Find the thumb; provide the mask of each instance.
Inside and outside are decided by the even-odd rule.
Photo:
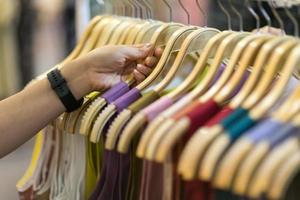
[[[124,52],[127,58],[127,59],[132,60],[136,60],[145,58],[150,52],[152,45],[149,43],[144,45],[130,46],[124,49]]]

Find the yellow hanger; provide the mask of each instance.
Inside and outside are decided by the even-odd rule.
[[[80,53],[80,52],[85,44],[85,43],[90,36],[94,28],[100,21],[106,17],[107,16],[97,16],[93,18],[89,23],[83,34],[80,38],[76,46],[72,51],[66,58],[62,63],[63,64],[72,60],[77,57]]]
[[[280,145],[270,152],[266,159],[264,159],[262,164],[258,168],[254,174],[253,180],[251,182],[249,186],[248,193],[247,193],[250,197],[255,198],[259,198],[262,194],[267,192],[270,187],[271,189],[273,182],[274,175],[280,170],[280,166],[284,165],[287,159],[292,155],[300,151],[300,140],[296,137],[292,137]],[[296,127],[300,127],[300,114],[294,118],[291,123]],[[300,88],[299,86],[297,90]]]
[[[216,125],[212,127],[204,127],[199,129],[188,142],[181,156],[178,167],[178,171],[181,173],[184,178],[189,180],[195,176],[195,170],[198,171],[198,164],[203,158],[207,149],[219,135],[221,135],[223,129],[221,125]],[[274,49],[278,45],[287,40],[287,38],[283,38],[279,37],[281,38],[276,38],[270,41],[263,45],[263,46],[259,52],[257,58],[254,63],[253,70],[249,78],[249,81],[246,82],[245,86],[230,103],[229,106],[233,108],[237,108],[241,104],[245,98],[245,92],[247,95],[252,88],[254,84],[255,86],[257,81],[257,77],[261,72],[261,71],[265,65],[265,63],[270,56],[270,54]],[[270,70],[267,67],[266,70]]]
[[[292,70],[294,66],[290,66],[286,62],[283,68],[281,75],[279,79],[275,84],[272,89],[266,97],[249,112],[250,117],[253,119],[260,119],[265,113],[276,101],[281,94],[291,74],[290,70]],[[260,157],[264,156],[267,149],[264,145],[260,145],[260,147],[258,148],[247,157],[245,162],[250,162],[247,160],[253,160],[253,163],[247,167],[245,167],[243,162],[241,166],[245,172],[242,176],[239,175],[234,181],[234,190],[240,193],[245,193],[245,185],[248,184],[251,172],[256,165],[255,165]],[[285,62],[285,56],[291,51],[297,42],[293,39],[289,40],[285,44],[281,45],[281,49],[275,49],[275,54],[282,54]],[[258,112],[261,115],[253,116],[253,112]],[[260,110],[262,103],[266,107]],[[273,68],[272,65],[268,65],[269,70]],[[238,186],[236,183],[242,183]],[[279,66],[283,65],[282,61]],[[240,174],[240,170],[236,173]],[[283,49],[287,47],[289,49]],[[267,104],[266,101],[270,101]]]
[[[133,24],[138,20],[129,19],[128,20],[121,23],[114,31],[110,39],[107,43],[108,44],[116,44],[118,39],[124,32],[127,27],[128,27],[129,23]],[[69,126],[69,124],[71,123],[72,124],[74,125],[73,121],[74,122],[80,113],[80,109],[76,112],[74,112],[70,114],[66,113],[63,115],[62,122],[60,125],[63,129],[67,129],[68,131],[72,131],[74,126]],[[88,43],[92,46],[93,46],[92,42]],[[85,52],[81,52],[81,55],[85,54],[83,53]],[[86,48],[86,51],[88,51],[88,48]]]
[[[226,48],[227,52],[229,51],[229,57],[231,52],[232,52],[229,62],[227,66],[221,76],[215,84],[201,97],[200,96],[200,101],[206,101],[214,96],[226,82],[229,78],[245,47],[253,40],[258,37],[249,35],[251,33],[235,33],[230,36],[224,39],[220,46],[220,49],[231,46],[237,48],[234,48],[233,52]],[[163,126],[159,129],[156,132],[152,138],[152,143],[148,143],[148,150],[146,154],[147,159],[152,159],[157,155],[158,160],[163,161],[162,159],[166,157],[171,149],[175,144],[176,141],[183,135],[184,131],[182,132],[183,129],[175,129],[172,134],[168,134],[168,129],[173,127],[167,126]],[[218,54],[221,52],[217,51],[216,53],[216,57],[214,60],[219,60],[215,59],[220,57],[218,66],[224,58],[224,54]],[[162,145],[159,147],[159,142],[163,141]],[[157,154],[158,149],[161,151]],[[185,122],[189,123],[188,121],[184,120]]]
[[[104,126],[109,120],[116,111],[116,109],[115,105],[111,104],[110,104],[100,113],[93,126],[90,137],[90,141],[95,142],[99,141]],[[184,25],[173,23],[169,23],[171,24],[164,24],[157,29],[151,39],[150,43],[154,45],[154,47],[160,47],[166,45],[166,44],[173,33],[181,27]],[[160,67],[155,67],[154,69],[148,77],[142,82],[135,87],[137,90],[141,91],[154,81],[162,70],[164,66],[158,66]],[[154,52],[154,48],[150,54],[152,56]],[[161,59],[166,59],[165,57],[161,57]],[[172,41],[173,43],[176,41]]]
[[[199,173],[200,177],[204,180],[210,180],[212,177],[215,168],[220,156],[224,151],[230,144],[230,139],[228,134],[223,134],[217,138],[215,142],[210,146],[201,164]],[[271,91],[270,94],[251,110],[249,112],[250,117],[255,120],[256,119],[260,119],[270,108],[275,102],[278,98],[282,92],[290,76],[289,69],[292,67],[286,65],[283,69],[282,75],[275,86]],[[269,71],[263,75],[262,80],[266,81],[265,77],[274,75],[277,69],[283,62],[285,57],[296,44],[297,43],[295,39],[290,39],[285,43],[274,50],[272,57],[271,62],[268,66]],[[258,111],[261,115],[256,115]],[[262,103],[264,106],[263,108],[261,107]],[[253,111],[255,112],[254,117],[253,115]],[[240,186],[237,187],[241,188]]]
[[[206,152],[208,147],[212,144],[215,139],[222,133],[223,129],[221,125],[216,125],[209,128],[208,127],[200,128],[189,141],[186,146],[181,156],[179,163],[178,170],[184,178],[188,180],[194,177],[198,170],[198,166]],[[265,66],[266,59],[270,57],[270,54],[276,46],[277,46],[287,39],[280,38],[276,38],[264,44],[260,51],[256,60],[253,67],[255,76],[260,73],[261,69]],[[234,98],[232,102],[236,102],[235,104],[230,104],[230,106],[239,106],[245,97],[244,97],[244,88],[241,91],[242,98],[239,96],[240,92],[237,96],[237,102]],[[278,65],[278,57],[273,56],[271,60],[277,60]],[[251,84],[256,81],[254,77],[253,79],[249,79]],[[249,90],[248,86],[246,87],[248,91]],[[231,176],[228,177],[231,178]]]
[[[161,138],[164,134],[164,131],[168,131],[166,129],[160,132],[155,129],[152,129],[152,127],[149,127],[144,133],[139,143],[137,151],[137,155],[143,157],[145,156],[148,159],[153,159],[155,152],[156,147],[161,140]],[[226,37],[222,42],[220,46],[221,46],[221,51],[217,51],[217,55],[214,61],[221,63],[223,58],[224,52],[226,52],[224,47],[228,46],[226,45],[230,45],[238,41],[250,33],[239,33],[239,37],[236,33],[232,33],[232,34]],[[172,97],[181,94],[177,91],[181,91],[189,85],[188,81],[190,81],[188,77],[175,91],[170,93],[171,94],[166,96],[173,98]],[[179,131],[179,129],[172,129],[175,130],[171,132],[177,135],[175,132]],[[153,137],[156,131],[157,134],[156,137]],[[152,144],[147,142],[151,139],[152,143]],[[146,151],[145,152],[146,149],[150,149]],[[193,74],[193,72],[190,73]]]
[[[80,134],[84,135],[88,135],[92,126],[92,124],[94,120],[99,113],[101,109],[105,106],[107,102],[102,98],[100,97],[96,99],[95,100],[89,107],[82,118],[80,128]],[[148,42],[151,40],[147,40],[151,35],[153,36],[154,32],[161,31],[165,29],[161,29],[162,24],[158,24],[158,26],[152,26],[152,29],[148,30],[148,32],[147,33],[140,31],[146,27],[142,24],[138,24],[132,29],[133,31],[128,32],[128,34],[136,36],[136,38],[140,38],[138,39],[140,40],[136,41],[137,43],[144,42]],[[133,78],[129,78],[126,82],[130,85],[134,82]],[[126,44],[132,44],[128,42],[134,42],[133,38],[129,38],[129,40],[125,40]],[[154,37],[157,38],[157,33]],[[127,38],[129,37],[124,37]]]
[[[160,65],[169,65],[170,63],[168,62],[171,56],[170,55],[174,53],[180,52],[182,43],[188,36],[190,34],[197,28],[195,27],[183,27],[178,30],[171,36],[170,41],[172,41],[174,37],[176,39],[175,43],[171,46],[167,45],[164,51],[162,56],[166,55],[169,57],[166,59],[160,59],[156,67]],[[105,145],[106,148],[112,150],[114,147],[122,127],[130,117],[132,113],[131,112],[131,111],[126,109],[120,113],[115,119],[115,120],[111,125],[108,131],[107,138]],[[165,77],[158,84],[153,90],[159,93],[167,86],[174,77],[176,74],[181,65],[172,65]]]
[[[269,37],[265,36],[257,35],[253,35],[247,37],[240,41],[240,43],[236,46],[241,48],[234,49],[233,56],[237,52],[241,52],[240,58],[240,62],[238,66],[236,71],[234,72],[232,77],[230,78],[222,89],[220,89],[219,93],[216,93],[216,97],[214,98],[217,102],[221,103],[228,99],[228,98],[232,93],[239,83],[243,75],[250,63],[256,55],[257,51],[261,46]],[[158,162],[163,162],[166,157],[171,150],[184,133],[184,128],[182,132],[176,131],[176,133],[169,134],[168,131],[171,127],[167,123],[161,127],[157,132],[161,131],[161,133],[164,138],[160,138],[161,143],[156,147],[157,149],[155,156],[155,160]],[[234,64],[230,64],[231,60],[230,60],[228,65],[223,73],[229,78],[230,74],[227,70],[228,69],[232,71],[236,64],[237,60]],[[194,162],[197,160],[192,160],[189,162]],[[219,95],[223,95],[219,99]],[[196,171],[193,171],[194,176]],[[242,51],[239,49],[245,49],[246,49]],[[231,88],[225,88],[229,86]],[[226,93],[222,92],[226,90]],[[195,162],[194,166],[197,164]],[[238,59],[238,56],[235,57]],[[221,78],[224,75],[222,74]],[[182,128],[184,127],[180,126]],[[175,134],[178,133],[178,135]]]
[[[138,129],[143,126],[144,126],[147,120],[146,121],[146,116],[141,113],[136,114],[133,118],[124,129],[118,146],[118,151],[122,153],[123,153],[127,152],[132,139],[136,134]],[[231,31],[226,31],[219,33],[211,38],[208,42],[205,48],[201,54],[200,58],[197,63],[194,69],[197,69],[197,71],[201,72],[204,67],[205,67],[210,56],[212,51],[215,50],[216,46],[221,42],[223,38],[232,33]],[[151,122],[145,132],[147,132],[147,129],[154,130],[157,128],[164,119],[164,118],[161,119],[159,115],[158,117]],[[204,77],[206,78],[208,75]],[[218,68],[219,66],[215,67]],[[214,70],[217,71],[217,69]],[[170,116],[172,115],[171,113]],[[154,127],[153,129],[151,128]]]
[[[300,167],[300,151],[298,150],[297,152],[289,156],[281,166],[280,169],[278,169],[276,174],[273,174],[274,177],[272,183],[272,187],[269,187],[266,196],[270,199],[284,199],[284,196],[287,190],[289,185],[295,176],[299,173]]]

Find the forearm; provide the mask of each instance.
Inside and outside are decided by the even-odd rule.
[[[4,156],[21,145],[36,134],[40,130],[46,126],[50,122],[64,112],[65,108],[55,93],[51,88],[47,79],[43,78],[32,83],[22,91],[0,102],[0,157]],[[83,79],[85,76],[74,74],[79,72],[75,67],[80,63],[70,63],[70,64],[74,70],[68,70],[68,67],[61,70],[63,75],[67,80],[69,86],[75,97],[78,99],[90,91],[88,81]],[[74,77],[76,78],[69,78]]]

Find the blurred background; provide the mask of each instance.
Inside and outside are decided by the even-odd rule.
[[[5,98],[15,93],[23,88],[31,79],[57,64],[66,57],[73,48],[78,38],[84,30],[88,22],[93,16],[105,13],[112,13],[115,8],[112,3],[112,0],[0,0],[0,99]],[[244,0],[220,0],[220,1],[229,15],[224,14],[217,0],[199,0],[198,2],[201,6],[201,11],[197,6],[196,0],[167,0],[169,6],[162,0],[149,0],[152,7],[153,18],[158,20],[179,22],[193,25],[214,27],[223,30],[228,29],[249,31],[269,24],[273,26],[284,29],[287,34],[296,35],[297,29],[295,23],[299,23],[299,6],[294,6],[290,8],[276,8],[271,6],[270,2],[262,2],[262,7],[259,7],[257,1],[250,1],[250,10],[246,5]],[[15,189],[15,185],[18,179],[23,175],[26,168],[30,161],[33,144],[33,139],[22,146],[17,150],[4,158],[0,159],[0,180],[7,180],[0,183],[0,189],[1,199],[17,199],[17,194]],[[274,16],[274,8],[278,13],[280,18]],[[238,13],[232,9],[237,8]],[[262,8],[266,11],[267,15],[263,12]],[[268,15],[271,20],[271,24],[268,19]],[[293,19],[288,14],[292,14]],[[252,9],[254,13],[249,12]],[[280,20],[284,21],[283,25]]]

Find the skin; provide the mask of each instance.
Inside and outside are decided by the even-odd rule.
[[[155,66],[163,50],[157,48],[153,56],[147,56],[152,47],[150,43],[145,45],[127,46],[106,46],[92,51],[85,56],[81,57],[61,66],[60,70],[75,98],[78,99],[93,91],[107,89],[119,81],[125,75],[132,73],[137,81],[140,82],[144,80],[146,76],[150,74],[153,66]],[[21,91],[12,96],[0,101],[0,156],[1,158],[14,150],[31,138],[40,130],[65,111],[65,108],[55,93],[51,88],[48,80],[45,75],[35,80]],[[136,64],[138,60],[144,60],[143,64]]]

